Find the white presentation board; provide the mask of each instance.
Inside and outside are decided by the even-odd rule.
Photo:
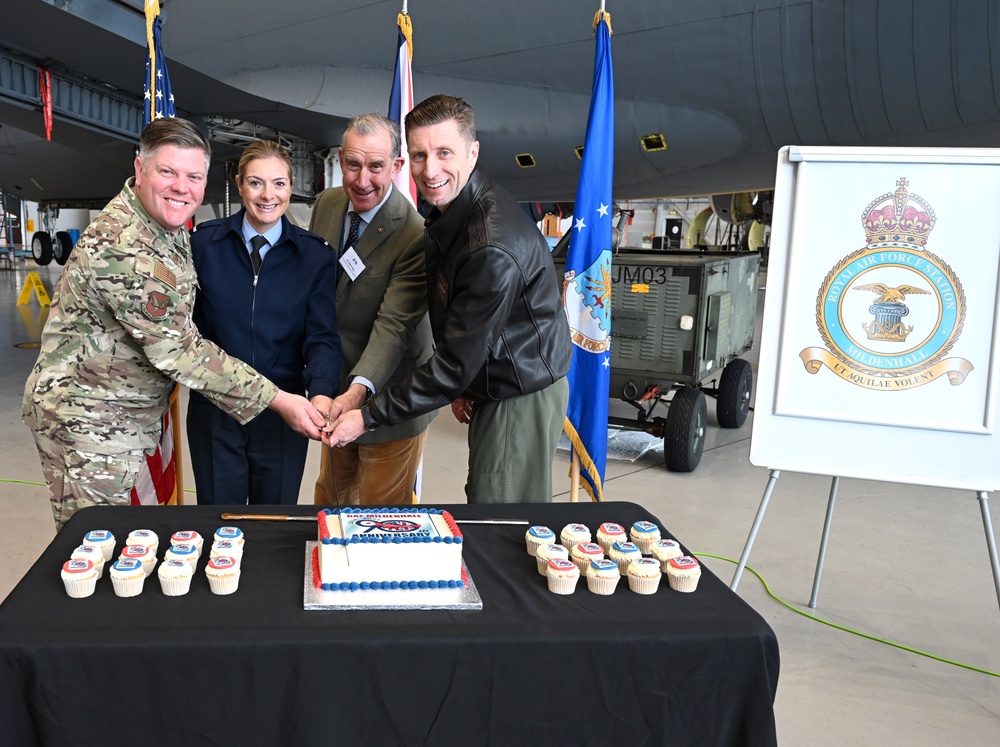
[[[753,464],[779,470],[986,491],[1000,488],[1000,443],[998,439],[998,277],[1000,270],[1000,149],[969,149],[792,147],[779,152],[750,458]]]

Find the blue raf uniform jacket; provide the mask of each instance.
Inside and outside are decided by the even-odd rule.
[[[282,218],[281,239],[267,251],[255,285],[251,259],[242,235],[243,210],[231,217],[204,222],[191,235],[192,252],[199,283],[193,317],[202,335],[257,370],[285,391],[299,394],[336,396],[340,379],[340,341],[336,319],[337,254],[322,238]]]

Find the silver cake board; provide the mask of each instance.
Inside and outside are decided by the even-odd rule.
[[[464,561],[462,565],[466,582],[464,588],[383,590],[326,591],[315,586],[313,579],[312,556],[318,541],[306,541],[304,575],[304,610],[382,610],[405,609],[413,610],[426,609],[482,610],[483,604],[480,595]]]

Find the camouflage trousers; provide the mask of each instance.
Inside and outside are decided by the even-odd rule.
[[[142,449],[111,455],[101,454],[70,448],[37,433],[33,434],[39,453],[43,474],[50,493],[50,498],[56,529],[60,530],[73,514],[80,509],[94,505],[130,505],[131,491],[136,482],[145,455]]]

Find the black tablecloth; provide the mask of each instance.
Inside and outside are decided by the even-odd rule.
[[[117,537],[116,557],[131,529],[152,529],[161,536],[160,559],[174,531],[194,529],[209,539],[222,522],[219,506],[87,508],[75,515],[0,607],[0,744],[21,747],[34,744],[84,746],[121,744],[232,745],[609,745],[648,746],[775,745],[773,707],[780,665],[776,637],[763,619],[706,569],[696,593],[675,593],[665,581],[652,597],[631,593],[624,578],[613,596],[591,595],[583,580],[571,597],[551,594],[524,547],[525,526],[463,525],[465,561],[483,599],[483,610],[328,611],[303,609],[304,543],[316,537],[314,522],[241,522],[247,540],[239,591],[226,597],[211,594],[204,574],[205,552],[187,596],[164,597],[154,574],[139,597],[116,598],[106,571],[93,597],[72,600],[64,592],[59,569],[89,529],[110,529]],[[457,518],[516,517],[560,531],[565,524],[580,521],[595,531],[601,522],[660,521],[631,503],[445,506]],[[263,512],[315,514],[315,507],[299,506]]]

